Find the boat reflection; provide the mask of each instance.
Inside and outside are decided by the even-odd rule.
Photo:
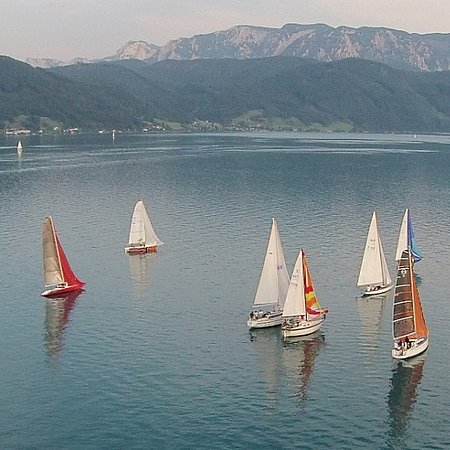
[[[421,382],[424,364],[426,359],[426,352],[410,360],[406,360],[398,361],[393,372],[390,383],[390,390],[387,400],[389,411],[389,423],[388,448],[406,448],[405,436],[409,423],[413,407],[417,399],[417,389]]]
[[[321,347],[325,345],[325,339],[321,331],[318,331],[311,335],[291,338],[284,343],[283,356],[283,363],[288,376],[294,378],[295,394],[298,400],[299,407],[302,408],[307,398],[307,390],[312,374],[315,360],[319,353]]]
[[[70,313],[74,307],[77,299],[83,291],[83,289],[70,292],[54,297],[46,298],[45,323],[44,321],[45,331],[44,343],[47,354],[53,358],[58,356],[63,351],[64,331],[68,322]]]
[[[358,313],[361,324],[361,335],[362,339],[361,343],[363,350],[368,356],[370,361],[372,361],[378,348],[378,343],[382,327],[383,310],[389,293],[386,293],[381,295],[368,297],[358,297],[356,301]]]
[[[150,282],[150,268],[154,261],[157,257],[157,253],[144,253],[140,254],[128,255],[129,263],[129,267],[131,279],[135,290],[136,296],[141,299],[148,294],[148,289]]]
[[[263,370],[268,406],[276,407],[278,401],[281,396],[280,391],[281,388],[280,383],[283,373],[282,357],[283,347],[283,340],[280,331],[280,327],[271,327],[255,330],[249,330],[251,344],[256,352],[259,363]]]

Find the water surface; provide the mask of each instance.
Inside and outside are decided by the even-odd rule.
[[[0,288],[0,404],[0,437],[3,448],[399,448],[444,448],[450,446],[448,410],[450,353],[441,351],[450,339],[448,328],[450,279],[447,273],[450,206],[450,138],[443,136],[417,136],[328,134],[259,134],[203,135],[117,135],[114,144],[109,136],[30,137],[24,140],[24,156],[18,161],[13,138],[0,139],[0,229],[2,281]],[[405,207],[410,207],[418,244],[425,258],[417,266],[424,310],[431,331],[430,348],[421,359],[403,364],[391,360],[391,296],[362,300],[355,285],[372,211],[376,210],[392,278],[396,241]],[[331,311],[319,334],[284,344],[277,328],[249,332],[245,324],[259,277],[272,217],[277,218],[290,272],[300,248],[305,248],[319,299]],[[85,292],[56,300],[43,299],[41,228],[43,217],[52,213],[61,241],[75,273],[87,283]],[[124,254],[134,202],[143,198],[158,236],[164,243],[157,255],[131,256]]]

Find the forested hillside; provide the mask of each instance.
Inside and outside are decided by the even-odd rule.
[[[422,73],[397,70],[380,63],[356,59],[348,59],[326,63],[301,58],[279,57],[245,60],[228,59],[187,61],[168,60],[150,64],[132,60],[113,63],[81,64],[45,70],[37,69],[4,56],[0,61],[0,120],[5,127],[21,116],[29,116],[36,124],[39,117],[48,117],[65,125],[90,129],[103,128],[136,129],[154,121],[178,122],[187,126],[197,121],[207,121],[228,128],[250,129],[254,128],[312,130],[342,130],[388,132],[450,132],[450,72]]]

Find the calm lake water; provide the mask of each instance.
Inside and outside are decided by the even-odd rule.
[[[450,245],[450,137],[420,136],[261,133],[231,135],[118,135],[114,143],[110,136],[25,137],[23,158],[17,160],[14,138],[0,137],[0,264],[2,271],[0,290],[0,447],[6,449],[51,448],[77,449],[168,448],[242,449],[261,448],[345,448],[414,449],[449,448],[450,363],[448,319],[450,315]],[[420,358],[404,364],[391,359],[391,322],[392,292],[385,297],[362,300],[355,286],[372,211],[376,210],[392,278],[396,241],[405,207],[410,208],[419,247],[425,257],[416,267],[424,311],[431,331],[429,350]],[[278,328],[249,332],[246,323],[263,261],[272,217],[277,218],[290,272],[300,248],[305,248],[320,303],[331,311],[319,334],[284,344]],[[87,283],[83,294],[52,301],[39,296],[43,289],[41,227],[44,217],[52,213],[57,230],[74,272]],[[157,255],[129,256],[124,253],[134,203],[141,198],[145,202],[158,236],[164,243]]]

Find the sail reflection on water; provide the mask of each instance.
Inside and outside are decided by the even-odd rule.
[[[157,254],[153,253],[145,253],[141,254],[137,254],[129,257],[129,265],[130,275],[137,298],[141,299],[148,295],[148,290],[150,283],[150,270],[151,266],[156,258],[157,258]]]
[[[283,349],[283,342],[279,327],[268,327],[249,332],[252,345],[256,353],[259,364],[263,371],[264,380],[266,389],[267,401],[269,407],[276,407],[281,396],[281,381],[283,373],[282,357]]]
[[[325,345],[325,339],[320,330],[314,334],[290,339],[285,343],[283,351],[283,362],[287,375],[288,379],[293,380],[288,383],[294,387],[296,396],[298,401],[299,407],[303,407],[304,403],[307,399],[307,390],[312,376],[315,360],[319,353],[321,347]]]
[[[405,438],[414,405],[417,399],[418,392],[417,391],[422,379],[424,365],[426,358],[426,353],[412,359],[398,362],[393,372],[390,383],[390,391],[388,395],[387,401],[389,412],[389,425],[388,448],[407,448]]]
[[[44,324],[45,328],[44,344],[47,354],[52,357],[56,357],[62,352],[64,345],[64,331],[69,321],[69,317],[70,313],[74,307],[77,299],[83,291],[81,288],[80,290],[70,292],[46,299],[45,320]]]
[[[389,293],[384,293],[386,294],[368,297],[358,297],[356,301],[358,314],[361,324],[361,350],[368,355],[369,360],[373,360],[378,347],[379,340],[382,327],[382,321],[384,305],[386,304]]]

